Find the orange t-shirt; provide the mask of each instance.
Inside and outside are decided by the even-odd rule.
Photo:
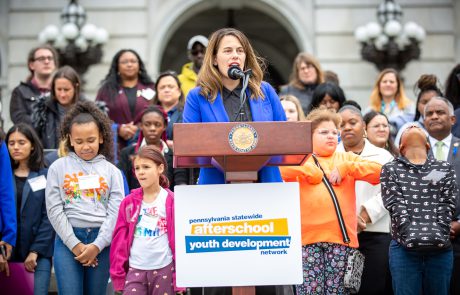
[[[323,172],[316,166],[311,156],[303,166],[293,166],[279,167],[283,178],[286,182],[299,182],[300,186],[300,199],[302,243],[304,245],[320,242],[329,242],[339,244],[344,244],[333,202],[328,190],[322,182]],[[357,231],[356,198],[355,191],[355,180],[361,180],[377,185],[380,181],[381,164],[363,159],[352,153],[335,152],[334,154],[328,157],[316,157],[327,176],[337,167],[342,179],[340,185],[333,185],[342,213],[347,231],[351,241],[348,246],[358,248]]]

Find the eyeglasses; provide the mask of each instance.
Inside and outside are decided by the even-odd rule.
[[[369,128],[374,129],[378,129],[382,128],[386,129],[390,126],[387,124],[379,124],[375,125],[369,126]]]
[[[53,56],[41,56],[33,59],[35,60],[33,61],[38,61],[42,63],[46,61],[50,61],[48,62],[54,61],[54,60]]]
[[[205,52],[204,50],[191,50],[191,55],[196,56],[201,53],[202,54],[203,54],[204,56]]]
[[[119,61],[119,63],[124,65],[127,64],[131,63],[132,64],[138,64],[138,60],[132,59],[130,60],[123,60]]]
[[[327,137],[327,136],[331,135],[335,137],[339,136],[340,134],[339,130],[335,129],[330,129],[332,130],[326,129],[317,129],[317,134]]]

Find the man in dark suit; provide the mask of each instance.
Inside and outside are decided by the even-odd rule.
[[[425,107],[424,116],[424,124],[429,135],[429,140],[431,147],[431,151],[436,159],[447,161],[455,168],[457,186],[460,186],[460,139],[452,135],[451,131],[456,119],[454,115],[454,110],[452,105],[447,99],[440,97],[435,97],[430,100]],[[451,294],[460,294],[460,196],[457,196],[457,204],[451,225],[451,237],[454,250],[454,264],[451,283]]]

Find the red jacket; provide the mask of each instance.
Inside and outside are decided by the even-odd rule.
[[[133,190],[121,203],[115,228],[113,234],[113,238],[110,251],[110,275],[113,283],[114,291],[124,290],[125,278],[128,272],[130,251],[134,237],[134,233],[142,203],[143,197],[143,191],[141,187]],[[166,210],[167,232],[169,243],[173,256],[173,261],[175,261],[174,210],[174,193],[167,189],[168,195],[166,201]],[[186,289],[176,288],[175,277],[175,271],[173,274],[173,280],[176,291],[182,291]]]
[[[136,105],[134,115],[132,114],[129,106],[128,99],[122,87],[120,86],[117,93],[115,93],[113,97],[109,92],[102,87],[98,92],[96,98],[97,101],[104,101],[109,109],[108,115],[111,120],[120,125],[135,121],[137,115],[143,112],[145,108],[152,104],[152,100],[147,99],[141,95],[137,96]],[[139,82],[136,86],[137,90],[138,88],[139,95],[141,90],[148,88],[154,89],[154,85],[145,85]]]
[[[135,121],[137,115],[142,113],[148,106],[152,104],[152,100],[147,99],[141,95],[141,91],[147,88],[155,89],[153,84],[147,85],[138,82],[136,86],[137,90],[137,97],[136,101],[135,110],[132,114],[128,101],[128,99],[123,88],[124,87],[119,86],[117,92],[111,94],[108,90],[103,87],[99,90],[96,97],[96,101],[101,101],[105,102],[108,109],[108,115],[111,120],[118,125],[117,133],[118,132],[122,124],[130,123]],[[122,138],[118,135],[118,151],[127,146],[127,142]]]

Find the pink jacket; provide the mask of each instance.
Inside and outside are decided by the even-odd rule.
[[[129,265],[129,258],[131,246],[134,238],[134,233],[142,203],[143,195],[143,191],[141,187],[133,190],[121,203],[115,228],[113,233],[113,237],[110,252],[110,274],[113,284],[114,290],[118,291],[124,289],[125,279]],[[167,189],[168,195],[166,201],[166,210],[167,232],[169,243],[173,256],[173,261],[175,261],[175,238],[174,234],[175,230],[174,223],[174,193]],[[184,291],[185,289],[176,287],[175,276],[175,271],[173,275],[173,280],[176,291]]]

